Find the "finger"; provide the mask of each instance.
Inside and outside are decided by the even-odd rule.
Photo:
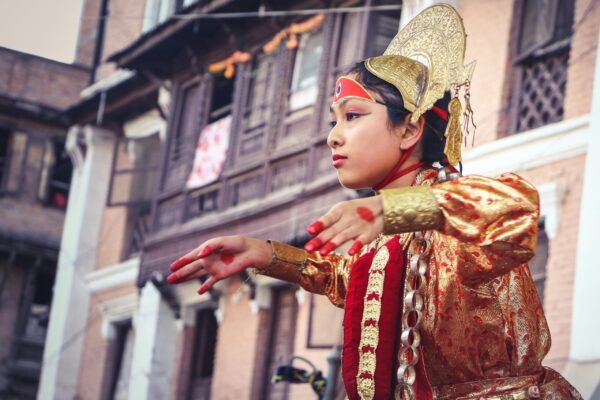
[[[362,241],[357,239],[358,240],[355,240],[353,244],[348,251],[348,255],[353,256],[358,253],[363,246],[364,245]]]
[[[352,225],[352,221],[348,219],[343,221],[339,220],[333,225],[322,232],[316,237],[309,241],[304,247],[306,251],[317,251],[327,244],[329,242],[340,232],[346,229]],[[338,244],[342,243],[334,242]]]
[[[211,275],[200,287],[198,291],[198,294],[202,295],[203,294],[211,288],[213,287],[213,286],[218,280],[217,278]]]
[[[197,258],[194,254],[190,254],[196,251],[195,250],[191,252],[182,257],[181,257],[170,264],[169,268],[172,272],[176,271],[186,265],[196,260]]]
[[[324,223],[321,221],[317,220],[309,225],[307,228],[307,232],[311,235],[315,235],[321,232],[325,227]]]
[[[197,259],[204,258],[216,252],[223,250],[224,246],[222,238],[215,238],[207,241],[198,247],[191,251],[186,254],[182,257],[173,262],[169,267],[172,272],[176,271],[184,266],[197,260]]]
[[[316,221],[310,224],[307,228],[308,234],[315,235],[321,232],[325,229],[331,226],[341,218],[343,214],[339,206],[334,206],[324,215]]]
[[[197,279],[201,277],[209,274],[207,270],[203,269],[199,270],[197,270],[190,274],[174,282],[168,282],[171,284],[177,284]]]
[[[187,279],[191,275],[200,270],[205,270],[204,266],[205,260],[196,260],[175,271],[169,275],[166,279],[168,283],[172,284],[179,283]]]
[[[355,229],[344,229],[336,235],[319,250],[319,253],[323,256],[327,255],[338,247],[349,241],[356,237]]]

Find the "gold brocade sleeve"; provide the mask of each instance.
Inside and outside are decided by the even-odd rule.
[[[257,273],[298,284],[306,290],[313,293],[326,295],[334,305],[343,308],[351,263],[351,259],[336,253],[332,253],[326,256],[322,256],[317,252],[310,252],[276,241],[270,241],[273,252],[273,259],[269,266],[256,270]]]
[[[384,210],[385,230],[387,234],[411,231],[435,229],[443,234],[457,238],[461,243],[455,250],[459,260],[458,266],[460,274],[473,283],[489,279],[502,274],[515,267],[525,263],[534,255],[536,245],[539,210],[539,199],[537,191],[531,184],[514,174],[508,173],[496,179],[473,175],[428,187],[424,186],[385,190],[381,191]]]

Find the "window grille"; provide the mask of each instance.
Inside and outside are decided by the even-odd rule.
[[[516,86],[514,103],[517,105],[513,131],[518,132],[524,131],[562,120],[564,113],[564,100],[571,39],[574,8],[574,0],[529,0],[522,2],[521,28],[518,46],[518,53],[516,67]]]

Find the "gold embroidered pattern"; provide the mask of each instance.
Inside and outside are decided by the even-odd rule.
[[[375,390],[375,386],[374,377],[376,365],[376,358],[375,354],[379,339],[379,320],[381,312],[381,302],[383,291],[385,272],[385,267],[387,264],[390,256],[388,248],[384,245],[379,249],[375,255],[369,270],[369,275],[364,302],[361,336],[359,347],[359,361],[357,379],[358,394],[362,400],[370,400],[374,398]]]
[[[412,187],[382,190],[381,193],[384,212],[384,232],[388,234],[400,233],[423,230],[436,229],[440,223],[441,217],[440,209],[430,187],[420,186],[422,187]]]

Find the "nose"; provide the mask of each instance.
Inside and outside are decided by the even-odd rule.
[[[342,137],[339,131],[339,127],[338,126],[334,126],[329,133],[328,137],[327,138],[327,142],[328,146],[332,149],[335,149],[341,146],[343,143]]]

